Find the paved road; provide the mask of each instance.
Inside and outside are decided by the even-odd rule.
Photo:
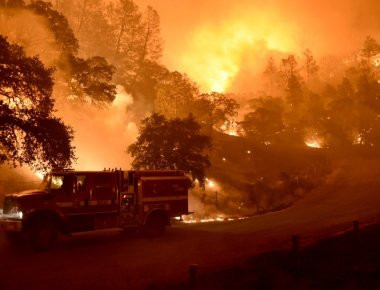
[[[226,223],[201,225],[175,225],[167,231],[164,236],[156,239],[146,239],[141,237],[128,235],[117,230],[102,231],[76,235],[70,238],[63,238],[54,250],[44,253],[35,253],[25,247],[11,247],[3,239],[0,241],[1,271],[0,289],[27,289],[32,287],[38,289],[144,289],[150,285],[166,283],[186,279],[188,264],[198,263],[201,267],[199,271],[209,271],[218,267],[243,261],[248,257],[269,250],[290,248],[290,238],[293,233],[297,233],[306,238],[304,242],[313,242],[328,229],[330,233],[347,228],[350,222],[342,220],[329,226],[316,224],[307,226],[303,223],[289,224],[277,213],[247,220]]]
[[[3,236],[0,241],[1,271],[0,289],[26,289],[32,286],[38,289],[65,289],[69,288],[80,289],[115,288],[132,289],[143,288],[151,284],[163,283],[186,278],[188,265],[194,263],[201,265],[204,270],[236,261],[264,249],[257,241],[254,234],[232,234],[227,231],[209,231],[214,225],[208,225],[204,228],[198,226],[176,225],[167,231],[163,237],[151,239],[128,235],[117,230],[80,234],[70,238],[63,238],[55,249],[46,253],[35,253],[25,247],[12,247],[7,244]]]
[[[311,243],[330,234],[348,229],[355,218],[361,221],[378,221],[380,214],[380,182],[376,176],[376,181],[364,184],[357,184],[334,186],[327,185],[314,192],[291,208],[282,211],[254,217],[246,220],[218,223],[189,225],[185,224],[175,225],[169,229],[164,236],[156,239],[146,239],[134,236],[129,236],[117,230],[80,234],[70,238],[63,238],[55,250],[44,253],[35,253],[25,248],[11,247],[0,236],[0,288],[11,289],[143,289],[151,285],[186,279],[189,264],[197,263],[201,266],[200,271],[206,271],[244,260],[248,257],[269,250],[289,248],[291,235],[300,234],[302,244]]]

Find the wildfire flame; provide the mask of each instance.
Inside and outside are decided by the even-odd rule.
[[[207,178],[205,179],[206,181],[206,185],[211,188],[215,187],[218,185],[215,183],[216,182]]]
[[[239,15],[239,20],[227,20],[221,25],[215,26],[209,25],[205,25],[194,32],[192,39],[182,57],[181,64],[183,70],[193,79],[198,83],[204,91],[213,91],[221,93],[226,91],[240,71],[243,60],[245,54],[250,53],[255,49],[264,45],[267,50],[274,50],[284,52],[294,51],[295,45],[290,33],[294,28],[284,24],[280,26],[273,26],[273,21],[279,22],[277,16],[268,13],[255,17],[251,15],[247,16]]]
[[[323,147],[323,143],[321,139],[317,137],[312,137],[308,139],[305,142],[305,143],[308,147],[315,148],[321,148]]]
[[[226,120],[224,124],[219,127],[219,131],[220,131],[231,136],[239,136],[238,131],[238,125],[236,121],[234,120]]]
[[[228,135],[233,136],[238,136],[238,134],[235,130],[231,130],[227,132]]]
[[[361,134],[358,134],[353,143],[356,144],[363,144],[363,138]]]
[[[193,215],[183,215],[185,216],[181,216],[175,217],[175,220],[180,221],[184,223],[190,224],[201,223],[221,222],[227,222],[246,219],[249,218],[244,216],[238,217],[232,217],[221,215],[214,216],[208,217],[196,217]]]
[[[35,172],[34,173],[34,174],[38,179],[43,180],[45,173],[41,171],[37,171]]]

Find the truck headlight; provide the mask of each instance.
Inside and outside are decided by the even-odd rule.
[[[23,213],[21,209],[16,205],[12,207],[6,215],[7,216],[10,218],[22,219],[23,217]]]

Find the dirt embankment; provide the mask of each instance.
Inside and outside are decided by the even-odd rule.
[[[237,265],[221,270],[202,275],[202,269],[198,268],[198,275],[191,283],[195,284],[194,289],[300,289],[380,289],[380,235],[380,223],[361,229],[357,233],[351,231],[346,234],[324,240],[311,247],[302,248],[297,252],[292,250],[271,252],[247,259],[245,263]],[[159,286],[155,289],[189,289],[189,280],[183,283]]]

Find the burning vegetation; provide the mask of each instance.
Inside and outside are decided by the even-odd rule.
[[[379,222],[380,152],[380,38],[379,28],[380,0],[335,0],[205,1],[181,0],[0,0],[0,255],[6,263],[0,263],[0,288],[161,289],[158,283],[183,278],[189,264],[190,288],[196,290],[196,271],[211,271],[259,253],[293,247],[292,252],[280,257],[282,272],[268,262],[267,257],[246,272],[247,277],[264,275],[252,284],[260,288],[293,285],[307,289],[309,285],[305,273],[315,272],[302,246],[353,228],[352,245],[338,242],[337,264],[326,262],[329,267],[342,269],[334,278],[345,283],[350,290],[358,285],[349,281],[377,277],[380,267],[369,249],[367,261],[360,258],[363,245],[362,226]],[[37,259],[26,251],[9,251],[2,243],[3,228],[11,239],[25,237],[36,250],[46,250],[52,247],[60,234],[71,236],[69,244]],[[232,268],[231,283],[249,289],[238,268]],[[350,271],[342,261],[341,245],[347,246]],[[101,242],[104,228],[127,232],[127,237],[106,230],[107,243]],[[150,243],[134,237],[136,233],[156,238]],[[170,223],[174,225],[166,236],[159,237]],[[216,285],[227,286],[218,274]],[[319,249],[311,256],[319,264]]]
[[[206,217],[210,220],[225,219],[277,210],[288,206],[322,183],[334,160],[374,154],[380,146],[380,78],[379,63],[380,47],[374,37],[366,36],[371,30],[360,35],[364,43],[342,50],[313,41],[305,42],[311,49],[297,45],[292,36],[301,34],[288,20],[292,13],[280,13],[280,9],[268,5],[251,17],[235,8],[218,25],[203,22],[191,31],[191,42],[174,54],[169,42],[170,59],[162,46],[165,39],[173,40],[168,34],[166,20],[160,25],[160,10],[166,16],[167,11],[154,8],[131,0],[109,1],[22,1],[0,1],[0,162],[5,164],[30,166],[38,175],[56,167],[73,167],[83,169],[100,169],[104,167],[132,167],[136,169],[184,169],[193,179],[192,203],[195,220]],[[282,25],[269,25],[282,19]]]

